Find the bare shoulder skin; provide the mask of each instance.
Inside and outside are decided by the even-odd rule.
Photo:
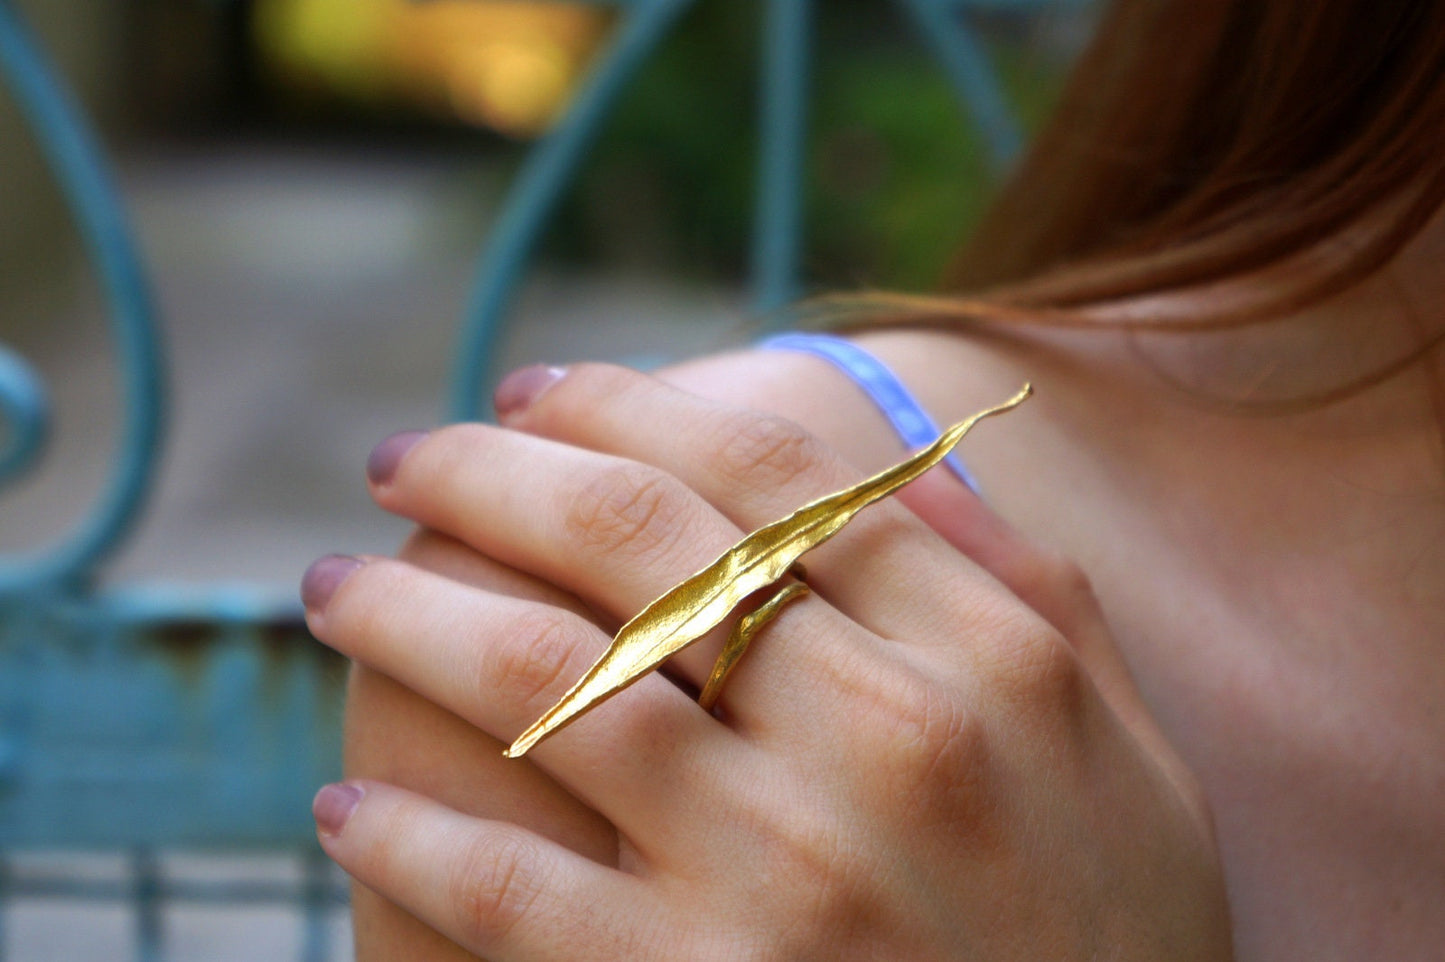
[[[1077,559],[1089,574],[1152,709],[1206,786],[1217,817],[1242,959],[1427,958],[1445,942],[1445,819],[1437,802],[1445,791],[1444,716],[1445,560],[1442,458],[1424,370],[1350,402],[1288,417],[1254,418],[1209,409],[1158,378],[1138,362],[1138,345],[1117,334],[973,339],[957,335],[901,331],[866,334],[859,339],[911,384],[939,421],[954,419],[1031,379],[1039,395],[1025,410],[972,436],[961,451],[992,505],[1021,530]],[[868,468],[897,455],[898,446],[861,394],[825,364],[803,356],[725,356],[678,368],[669,377],[700,392],[738,401],[755,387],[754,402],[800,421]],[[1161,358],[1182,348],[1156,345]]]

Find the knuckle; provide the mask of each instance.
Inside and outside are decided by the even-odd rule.
[[[1081,566],[1061,554],[1049,553],[1041,558],[1037,566],[1037,578],[1043,591],[1061,604],[1072,606],[1083,604],[1092,604],[1095,597],[1091,581]]]
[[[997,809],[997,790],[993,783],[994,756],[985,716],[971,708],[967,689],[923,666],[899,660],[886,663],[873,662],[865,671],[850,670],[836,687],[839,715],[846,723],[846,735],[840,742],[843,765],[867,768],[873,775],[859,787],[858,802],[878,818],[910,829],[966,833],[979,842],[992,830],[991,813]]]
[[[987,762],[987,741],[981,719],[967,708],[960,693],[944,683],[913,672],[895,673],[881,690],[874,710],[880,744],[876,749],[895,796],[903,800],[906,807],[929,812],[965,793],[976,796],[981,780],[980,771]]]
[[[1096,629],[1104,624],[1104,613],[1091,580],[1083,568],[1071,560],[1059,556],[1054,560],[1052,580],[1058,601],[1054,607],[1056,613],[1052,621],[1066,637],[1075,638],[1092,629]]]
[[[1073,613],[1096,610],[1098,604],[1091,580],[1082,567],[1068,557],[1052,551],[1046,551],[1038,554],[1019,574],[1023,596],[1045,600],[1051,610],[1062,613]]]
[[[740,413],[725,418],[714,447],[717,471],[728,480],[750,486],[758,485],[781,486],[805,474],[820,461],[821,443],[798,425],[781,416]]]
[[[1044,625],[1037,625],[996,647],[995,681],[1002,695],[1009,699],[1025,717],[1041,720],[1077,719],[1083,711],[1088,689],[1087,677],[1073,650],[1058,632]]]
[[[670,698],[656,697],[654,693],[631,693],[624,706],[620,705],[606,716],[606,723],[590,726],[585,733],[573,734],[573,738],[585,738],[599,757],[620,757],[635,754],[638,746],[646,746],[646,756],[657,771],[691,757],[697,748],[689,726],[679,724],[678,704]]]
[[[857,876],[863,871],[857,865],[859,860],[848,857],[847,845],[833,820],[815,817],[805,805],[788,810],[768,813],[761,831],[766,837],[765,856],[757,865],[758,878],[767,891],[793,894],[775,907],[795,918],[822,918],[847,915],[845,907],[859,887]]]
[[[621,551],[640,556],[663,554],[686,527],[683,517],[687,502],[678,482],[660,471],[633,462],[616,462],[600,469],[577,490],[564,509],[564,526],[573,543],[583,550],[608,555]]]
[[[1049,562],[1053,572],[1051,578],[1056,590],[1061,597],[1072,602],[1092,602],[1096,596],[1091,580],[1082,567],[1073,561],[1062,556],[1057,556]]]
[[[581,674],[583,667],[579,664],[571,671],[583,648],[583,637],[561,612],[540,611],[524,616],[509,634],[512,639],[495,649],[489,664],[484,664],[478,687],[484,698],[493,699],[500,696],[506,705],[526,708],[540,702],[551,703],[565,679]]]
[[[775,893],[765,913],[754,919],[745,953],[731,957],[767,960],[844,957],[867,941],[869,931],[888,913],[879,880],[896,868],[896,851],[832,818],[809,817],[801,813],[808,806],[798,806],[800,812],[781,822],[771,838],[767,856],[760,861],[758,876],[764,891]]]
[[[503,941],[524,917],[544,887],[545,880],[535,867],[540,864],[530,843],[514,835],[489,835],[485,839],[471,843],[457,863],[450,885],[450,902],[456,913],[455,925],[472,947],[485,949]]]

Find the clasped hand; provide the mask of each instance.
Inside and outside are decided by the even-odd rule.
[[[706,638],[537,748],[500,777],[490,819],[462,813],[420,793],[362,778],[323,789],[315,805],[323,847],[347,872],[468,950],[491,959],[1228,959],[1227,909],[1206,808],[1199,791],[1144,709],[1079,570],[1026,543],[953,479],[933,471],[807,557],[810,596],[788,607],[759,637],[709,714],[694,703],[721,641]],[[375,500],[427,529],[399,559],[324,559],[307,574],[308,621],[317,638],[506,743],[555,701],[599,655],[620,623],[750,531],[862,476],[819,441],[786,420],[715,404],[624,369],[585,364],[563,372],[532,368],[514,381],[502,428],[466,424],[395,440],[372,467]],[[599,813],[616,841],[581,843],[554,829],[558,805]]]

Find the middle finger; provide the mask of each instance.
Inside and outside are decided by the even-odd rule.
[[[743,535],[737,527],[675,477],[649,466],[485,425],[458,425],[434,431],[404,455],[387,485],[374,486],[374,497],[386,508],[453,535],[499,561],[559,585],[611,620],[609,629],[629,619],[664,592],[713,561]],[[775,723],[819,710],[798,700],[795,694],[837,664],[846,638],[855,650],[876,651],[877,640],[820,599],[803,600],[766,631],[769,636],[788,629],[787,658],[773,658],[766,637],[738,671],[766,675],[770,682],[748,700],[746,711]],[[669,663],[671,670],[698,689],[707,678],[722,641],[717,630],[699,644],[686,648]],[[747,720],[728,698],[729,712],[745,724]]]

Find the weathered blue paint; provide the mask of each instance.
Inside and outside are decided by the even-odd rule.
[[[308,801],[316,786],[339,776],[339,724],[343,666],[340,660],[309,642],[301,626],[119,625],[94,611],[63,605],[59,610],[0,613],[0,713],[14,761],[0,784],[0,848],[55,846],[105,848],[141,844],[198,847],[289,846],[313,837]]]

